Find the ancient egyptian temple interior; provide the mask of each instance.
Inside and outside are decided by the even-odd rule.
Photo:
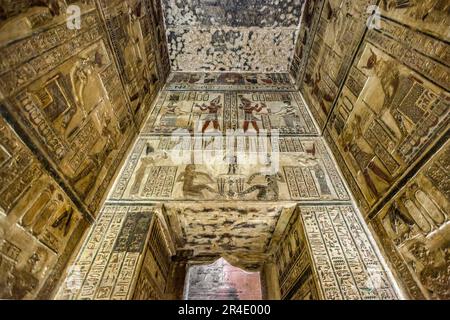
[[[450,300],[450,0],[0,0],[0,299],[15,300]]]

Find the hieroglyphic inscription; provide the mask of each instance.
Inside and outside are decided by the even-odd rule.
[[[110,206],[106,205],[88,236],[64,283],[58,291],[57,299],[129,299],[133,296],[132,288],[139,266],[138,262],[142,257],[149,231],[154,209],[150,207],[133,207]]]
[[[306,235],[311,252],[314,268],[317,273],[321,291],[325,299],[396,299],[397,295],[375,250],[354,209],[350,206],[300,207],[301,215]]]

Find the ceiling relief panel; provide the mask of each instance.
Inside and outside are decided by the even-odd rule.
[[[318,132],[306,107],[298,93],[282,92],[232,92],[196,91],[166,92],[161,95],[142,130],[142,134],[168,134],[172,133],[183,134],[224,134],[229,130],[245,133],[255,133],[263,130],[267,131],[278,130],[280,135],[296,135],[305,136],[316,135]]]
[[[236,73],[232,72],[222,73],[196,73],[174,72],[170,76],[165,87],[165,89],[169,91],[186,90],[218,90],[229,91],[243,90],[266,91],[276,91],[280,90],[287,91],[295,91],[295,88],[288,73],[268,73],[264,74],[258,73]]]
[[[259,160],[253,155],[257,152],[249,152],[250,145],[259,143],[248,137],[238,137],[236,143],[242,145],[243,151],[236,149],[224,151],[225,140],[221,137],[198,138],[182,137],[140,138],[136,144],[130,157],[118,179],[110,199],[151,201],[166,200],[189,201],[195,200],[212,201],[266,201],[327,200],[348,201],[349,196],[344,185],[324,144],[320,139],[308,138],[282,138],[273,145],[277,148]],[[269,150],[273,150],[269,142]]]
[[[301,12],[301,0],[196,0],[189,0],[185,1],[177,0],[162,0],[165,7],[167,25],[186,26],[217,26],[240,27],[296,27],[298,23]]]
[[[114,174],[114,169],[120,161],[134,134],[133,121],[122,90],[121,83],[96,15],[85,17],[93,25],[86,32],[79,34],[79,39],[69,44],[63,43],[33,60],[25,61],[26,51],[14,59],[20,58],[23,64],[2,75],[2,80],[6,80],[2,90],[8,97],[6,106],[9,111],[44,152],[79,198],[93,215],[99,207],[101,201]],[[29,37],[21,42],[23,46],[31,45],[35,39]],[[52,38],[52,33],[40,36]],[[23,77],[29,71],[29,77]]]
[[[176,29],[168,28],[168,43],[173,71],[245,71],[268,72],[286,72],[293,52],[296,30],[284,29],[242,28],[205,28],[199,29],[195,28]]]
[[[196,0],[189,1],[163,0],[171,64],[174,71],[246,71],[269,72],[286,72],[294,49],[297,29],[301,13],[301,0],[288,0],[276,1],[272,0],[256,1],[218,1]]]
[[[316,283],[314,279],[313,268],[311,257],[307,247],[307,243],[303,226],[300,221],[300,211],[296,209],[285,229],[281,239],[274,251],[274,260],[277,270],[280,288],[280,292],[282,299],[299,300],[315,300],[319,299],[319,295]]]

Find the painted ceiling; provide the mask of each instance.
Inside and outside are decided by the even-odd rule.
[[[303,0],[162,0],[163,5],[170,56],[173,71],[246,71],[269,72],[286,72],[293,55],[300,18]]]

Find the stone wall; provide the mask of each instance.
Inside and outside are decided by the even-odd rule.
[[[0,298],[46,298],[50,297],[70,255],[76,246],[88,224],[93,222],[119,166],[167,76],[169,68],[167,52],[162,49],[166,47],[161,10],[154,1],[100,1],[88,0],[34,1],[24,0],[16,1],[2,0],[0,4],[0,82],[1,138],[0,149],[0,265],[2,269],[0,283]],[[76,28],[77,17],[70,17],[79,10],[80,29]]]
[[[445,1],[436,0],[416,1],[359,1],[306,1],[304,16],[291,73],[325,136],[368,223],[373,226],[374,234],[384,247],[408,296],[415,298],[448,298],[448,269],[450,262],[448,255],[449,233],[446,226],[449,201],[449,170],[444,166],[448,160],[448,151],[444,148],[439,159],[432,157],[448,141],[450,94],[449,46],[448,42],[449,4]],[[418,258],[439,256],[431,268],[411,261]],[[420,246],[416,255],[407,253],[412,251],[411,246]],[[428,170],[427,161],[440,164]],[[434,230],[438,230],[440,242],[434,241]],[[435,178],[426,179],[427,173]],[[406,220],[407,227],[401,227]]]

